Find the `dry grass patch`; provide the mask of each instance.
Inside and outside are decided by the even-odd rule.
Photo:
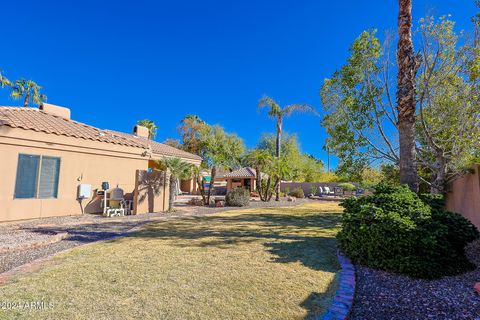
[[[236,210],[204,217],[196,217],[152,223],[143,230],[126,237],[107,242],[81,247],[56,257],[53,262],[36,274],[18,276],[0,288],[2,301],[44,301],[55,304],[52,310],[0,310],[0,318],[73,319],[296,319],[309,318],[322,313],[328,305],[335,288],[335,279],[337,268],[335,235],[338,229],[340,207],[333,203],[311,202],[297,207]]]

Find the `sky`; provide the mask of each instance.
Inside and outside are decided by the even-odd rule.
[[[123,1],[90,0],[78,1],[12,1],[0,0],[2,33],[0,44],[0,69],[11,79],[23,78],[32,79],[42,86],[49,103],[70,107],[73,119],[101,128],[130,132],[137,120],[148,118],[160,125],[156,140],[163,141],[167,138],[179,138],[175,128],[186,114],[197,114],[208,123],[222,125],[226,131],[238,134],[249,147],[254,147],[262,133],[275,132],[275,123],[256,108],[258,100],[265,94],[277,100],[280,104],[309,103],[321,112],[319,90],[324,80],[345,63],[350,45],[363,30],[377,28],[382,35],[384,30],[396,31],[398,5],[396,0],[344,1],[308,0],[287,1],[261,0],[226,1],[212,0],[155,1],[151,0]],[[326,154],[322,149],[327,135],[320,125],[320,117],[299,113],[284,120],[284,130],[298,135],[303,152],[312,154],[326,162]],[[413,0],[414,22],[427,14],[437,15],[451,14],[459,29],[471,29],[470,18],[477,12],[473,0]],[[21,105],[8,97],[8,91],[0,89],[0,105]],[[332,168],[337,163],[333,157]]]

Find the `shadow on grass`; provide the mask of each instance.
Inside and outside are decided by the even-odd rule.
[[[255,213],[246,213],[229,216],[216,216],[196,217],[170,221],[158,222],[146,225],[144,230],[129,234],[126,238],[131,237],[147,239],[159,239],[169,241],[169,245],[183,247],[214,247],[222,249],[227,249],[244,244],[258,243],[264,246],[266,250],[273,255],[271,263],[299,263],[311,269],[335,273],[338,269],[335,235],[339,225],[340,216],[336,213],[298,214],[287,212],[281,214]]]

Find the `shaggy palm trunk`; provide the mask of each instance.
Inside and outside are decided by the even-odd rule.
[[[400,155],[400,183],[408,185],[414,192],[418,192],[418,180],[416,162],[415,135],[415,120],[416,98],[415,85],[416,75],[419,65],[418,60],[415,56],[414,51],[411,32],[412,24],[412,0],[399,0],[398,30],[399,38],[397,49],[398,77],[397,75],[397,98],[398,124]]]
[[[279,159],[281,155],[281,145],[282,125],[282,115],[278,115],[277,122],[277,129],[276,148],[276,157]],[[281,184],[280,181],[279,181],[275,188],[276,196],[275,201],[280,201]]]
[[[174,207],[174,204],[176,193],[177,178],[172,174],[170,176],[169,183],[170,181],[169,192],[169,202],[168,211],[173,211]]]
[[[30,95],[29,91],[26,91],[24,101],[23,107],[28,107],[29,99],[30,99]]]
[[[207,203],[205,204],[209,205],[210,203],[211,193],[213,189],[214,181],[216,174],[216,168],[214,165],[211,170],[211,177],[210,186],[208,192],[207,199]]]

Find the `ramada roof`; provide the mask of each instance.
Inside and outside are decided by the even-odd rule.
[[[249,167],[245,167],[238,169],[224,175],[223,177],[226,178],[254,178],[256,177],[256,173],[255,170]]]
[[[202,159],[198,156],[170,146],[130,134],[107,130],[100,129],[83,123],[53,115],[35,108],[13,107],[6,107],[0,106],[0,126],[6,126],[45,133],[96,141],[146,149],[151,149],[154,154],[166,156],[173,156],[191,159],[200,160]]]

